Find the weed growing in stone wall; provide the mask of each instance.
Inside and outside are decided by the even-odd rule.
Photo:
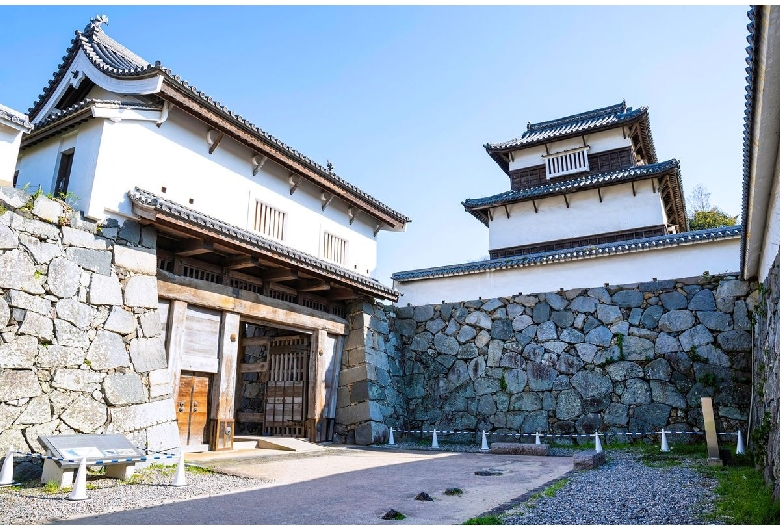
[[[751,434],[751,443],[754,449],[753,453],[755,461],[755,465],[763,467],[765,464],[765,458],[769,440],[769,435],[772,429],[771,413],[769,411],[765,411],[762,422]]]

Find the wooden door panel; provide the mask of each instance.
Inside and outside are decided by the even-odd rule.
[[[182,446],[199,445],[209,442],[207,430],[208,415],[209,376],[181,373],[180,382],[176,403],[176,417]]]

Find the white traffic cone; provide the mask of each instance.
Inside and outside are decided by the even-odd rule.
[[[437,436],[437,432],[435,428],[434,427],[433,432],[432,443],[431,448],[436,449],[438,449],[439,448]]]
[[[187,485],[185,473],[184,452],[181,450],[175,476],[172,486],[180,487]]]
[[[662,427],[661,434],[661,447],[660,451],[663,452],[669,452],[670,450],[667,442],[666,433],[664,429]]]
[[[595,449],[596,453],[600,453],[603,451],[601,442],[599,437],[599,433],[597,432],[594,434],[595,438]]]
[[[489,449],[487,441],[486,434],[485,430],[483,430],[482,437],[482,442],[481,446],[480,451],[485,452],[489,451]]]
[[[86,463],[86,457],[82,457],[77,473],[75,483],[73,488],[67,499],[72,501],[87,500],[86,479],[87,472]]]
[[[540,434],[537,430],[537,432],[535,436],[535,443],[536,445],[540,445],[541,443],[540,438]]]
[[[396,445],[394,440],[393,429],[394,428],[390,427],[388,445],[390,446],[394,446]]]
[[[0,471],[0,487],[13,485],[13,457],[14,451],[13,447],[10,447],[7,453],[7,455],[3,463],[2,468]]]
[[[745,453],[744,445],[741,430],[739,430],[737,434],[738,434],[736,452],[736,454],[740,455]],[[2,485],[2,481],[0,479],[0,485]]]

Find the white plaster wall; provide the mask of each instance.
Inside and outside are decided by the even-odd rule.
[[[772,177],[771,191],[766,214],[767,218],[761,243],[761,253],[759,265],[758,276],[759,281],[764,281],[768,275],[775,258],[780,250],[780,197],[778,197],[778,193],[780,185],[780,159],[778,159]]]
[[[592,154],[630,146],[630,138],[624,138],[622,128],[618,128],[591,134],[585,134],[585,143],[590,146],[588,154]],[[509,171],[545,164],[542,156],[546,153],[544,145],[513,151],[514,161],[509,162]],[[583,146],[582,136],[548,143],[547,147],[551,154]]]
[[[579,288],[593,288],[609,283],[613,285],[628,284],[646,281],[697,276],[706,271],[713,275],[723,273],[734,273],[739,271],[740,238],[725,240],[585,259],[573,261],[464,275],[404,282],[394,282],[394,287],[402,293],[398,305],[417,305],[478,299],[513,296],[519,293],[536,293]]]
[[[346,203],[335,198],[322,213],[321,190],[305,180],[291,197],[288,171],[268,161],[256,176],[252,176],[252,152],[228,138],[223,139],[213,154],[209,155],[206,139],[208,128],[205,124],[174,108],[160,128],[147,121],[123,121],[115,123],[106,120],[93,191],[86,214],[93,218],[132,216],[131,204],[125,193],[136,186],[231,224],[248,229],[253,229],[255,199],[260,200],[287,213],[285,245],[320,257],[322,232],[326,230],[337,236],[348,240],[348,269],[368,275],[376,266],[376,245],[371,218],[362,213],[350,226]]]
[[[568,209],[563,195],[536,200],[537,214],[531,201],[508,205],[509,219],[503,206],[493,208],[493,221],[489,223],[489,246],[490,250],[536,243],[613,232],[635,228],[665,224],[665,216],[657,185],[655,193],[650,179],[633,183],[636,191],[635,197],[630,183],[601,188],[602,203],[599,199],[598,191],[594,189],[568,194],[569,205]]]
[[[96,169],[97,157],[101,144],[103,125],[103,120],[90,120],[64,135],[49,139],[19,153],[17,188],[27,186],[30,191],[35,191],[40,187],[45,194],[54,190],[60,152],[74,147],[74,155],[68,189],[74,197],[71,202],[75,209],[87,212],[92,192],[92,182]]]
[[[0,124],[0,180],[9,183],[13,182],[13,177],[16,167],[19,147],[21,140],[22,133],[20,130]]]

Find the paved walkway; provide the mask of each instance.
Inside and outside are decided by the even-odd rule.
[[[247,460],[231,460],[208,464],[213,468],[241,475],[270,479],[274,482],[254,490],[195,499],[159,506],[64,521],[58,524],[351,524],[459,524],[558,478],[572,469],[572,458],[495,455],[491,454],[346,448],[342,450],[304,455],[300,458],[257,461]],[[407,515],[403,521],[384,521],[380,517],[391,508]],[[449,487],[463,489],[463,496],[447,496],[442,492]],[[423,491],[433,497],[434,501],[415,501],[414,496]],[[474,475],[478,471],[498,471],[502,475],[486,476]]]

